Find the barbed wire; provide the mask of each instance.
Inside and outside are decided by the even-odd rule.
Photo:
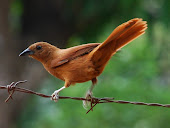
[[[91,103],[91,107],[90,108],[86,113],[87,114],[91,111],[93,111],[93,109],[97,104],[106,103],[115,103],[126,104],[141,105],[152,106],[163,107],[170,108],[170,104],[164,104],[156,103],[152,103],[136,102],[120,100],[115,100],[115,98],[106,97],[104,98],[91,97],[90,99],[86,99],[81,97],[75,97],[63,96],[59,96],[59,99],[70,99],[74,100],[89,101]],[[5,101],[6,102],[7,102],[11,99],[13,99],[12,96],[13,95],[15,91],[31,94],[37,95],[45,98],[51,98],[51,95],[47,95],[33,91],[29,89],[18,87],[16,86],[20,84],[20,83],[24,83],[28,81],[26,80],[23,81],[13,82],[9,85],[3,86],[0,85],[0,89],[7,89],[7,90],[9,94],[9,95]]]

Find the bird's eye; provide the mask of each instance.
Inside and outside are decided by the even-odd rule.
[[[39,50],[42,48],[42,47],[38,45],[37,47],[36,45],[36,49]]]

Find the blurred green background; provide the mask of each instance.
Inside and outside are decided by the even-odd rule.
[[[50,95],[57,89],[63,86],[64,82],[57,79],[47,73],[40,63],[27,57],[18,57],[19,53],[31,44],[38,41],[46,41],[61,48],[65,48],[77,45],[94,42],[103,42],[113,30],[117,26],[135,17],[142,18],[148,22],[148,28],[145,34],[138,38],[118,52],[109,62],[101,76],[98,77],[98,83],[93,92],[94,96],[99,97],[113,97],[117,100],[122,100],[146,102],[157,102],[163,104],[170,104],[170,51],[169,47],[170,39],[170,1],[168,0],[87,0],[54,0],[50,1],[40,0],[16,0],[10,1],[0,0],[0,61],[0,85],[6,85],[13,81],[27,79],[28,82],[21,86]],[[95,107],[93,112],[85,114],[87,110],[84,109],[81,101],[69,100],[59,100],[58,104],[51,101],[34,95],[16,93],[13,100],[8,103],[4,103],[4,100],[7,96],[7,92],[0,90],[0,128],[52,128],[56,127],[83,128],[93,127],[94,128],[170,128],[170,109],[166,108],[109,103],[111,104],[100,104]],[[77,84],[66,89],[59,94],[62,96],[68,96],[83,97],[90,86],[92,82],[85,82],[87,83]]]

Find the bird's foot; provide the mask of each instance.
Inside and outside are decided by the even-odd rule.
[[[93,93],[92,92],[88,90],[86,94],[85,99],[92,99],[93,97]],[[89,105],[90,107],[91,102],[86,100],[84,100],[83,103],[83,107],[86,109],[88,109]]]
[[[54,91],[54,92],[51,96],[51,100],[55,101],[53,102],[58,102],[59,98],[59,92],[61,91],[58,90]]]
[[[54,92],[51,96],[51,100],[54,100],[56,103],[59,99],[59,92],[63,90],[65,87],[64,85],[63,87],[62,87],[59,89],[55,91]]]

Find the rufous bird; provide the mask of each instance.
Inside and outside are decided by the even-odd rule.
[[[77,83],[82,83],[90,80],[92,81],[92,85],[87,94],[87,97],[92,94],[92,90],[94,86],[97,82],[97,78],[103,71],[107,63],[114,54],[123,47],[141,35],[145,33],[145,31],[147,28],[147,23],[140,18],[134,18],[122,24],[115,29],[113,31],[106,40],[102,43],[93,43],[85,44],[65,49],[61,49],[54,46],[46,42],[38,42],[31,45],[21,53],[20,54],[19,56],[28,55],[33,58],[41,62],[46,70],[51,74],[56,77],[64,81],[65,81],[65,83],[63,87],[55,91],[54,92],[51,96],[52,96],[52,100],[57,101],[58,101],[59,96],[59,92],[65,88],[66,88]]]

